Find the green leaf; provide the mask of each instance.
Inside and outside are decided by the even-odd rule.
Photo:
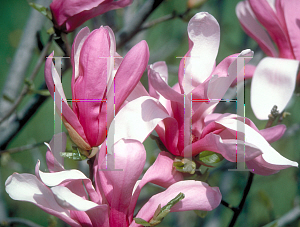
[[[52,16],[51,11],[47,8],[39,4],[37,4],[33,2],[29,2],[28,4],[35,9],[41,13],[45,16],[50,20],[52,20]]]
[[[149,222],[151,226],[154,226],[160,224],[163,219],[170,211],[171,208],[177,203],[182,200],[185,196],[184,194],[180,192],[175,198],[168,202],[165,206],[161,208],[161,205],[159,205],[155,212],[154,216],[153,217]],[[159,210],[159,214],[158,212]]]
[[[206,164],[214,164],[218,163],[224,159],[224,157],[220,154],[210,151],[203,151],[199,154],[198,159],[198,160]]]
[[[141,218],[133,218],[137,224],[140,224],[144,226],[151,226],[150,223],[149,223],[143,219]]]
[[[267,224],[267,225],[262,226],[265,227],[278,227],[278,220],[276,220],[272,222]]]

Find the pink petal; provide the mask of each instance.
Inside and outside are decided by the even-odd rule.
[[[149,86],[149,91],[151,94],[151,89],[154,89],[154,91],[158,92],[166,99],[171,101],[178,102],[182,104],[184,104],[184,96],[181,94],[172,89],[167,83],[168,82],[164,79],[164,75],[155,70],[155,66],[154,65],[150,65],[149,67],[148,65],[148,76],[149,84],[151,84],[151,86]],[[158,97],[160,96],[156,97],[154,98],[160,98]]]
[[[72,98],[83,100],[77,103],[79,115],[79,120],[83,127],[88,140],[91,146],[97,146],[105,140],[106,132],[106,122],[99,121],[99,113],[107,111],[103,107],[103,103],[101,99],[105,98],[105,95],[107,83],[107,59],[110,55],[110,40],[108,31],[102,27],[95,30],[88,36],[83,45],[80,53],[79,64],[79,76],[75,82],[74,89],[75,97]]]
[[[69,106],[66,101],[65,95],[63,91],[59,76],[55,69],[52,59],[55,53],[51,53],[48,57],[46,61],[45,68],[45,80],[49,91],[53,99],[54,99],[54,83],[56,91],[55,93],[56,99],[55,97],[56,103],[56,108],[60,111],[61,111],[63,115],[66,120],[75,130],[83,139],[84,141],[88,143],[88,140],[87,140],[83,129],[77,117],[70,107]],[[64,100],[61,104],[60,100]],[[62,111],[60,108],[62,104]],[[56,101],[59,100],[59,102]]]
[[[300,60],[300,46],[299,42],[300,38],[300,15],[299,17],[300,2],[296,0],[293,0],[289,1],[281,1],[283,5],[284,16],[285,18],[287,28],[289,37],[293,50],[294,55],[297,60]]]
[[[259,63],[253,77],[251,87],[251,105],[254,113],[257,118],[263,120],[267,119],[270,112],[274,105],[277,105],[279,112],[283,111],[293,94],[295,87],[298,66],[300,62],[293,60],[266,57]]]
[[[115,77],[115,84],[113,88],[112,86],[108,92],[108,99],[115,99],[115,113],[117,114],[121,106],[126,99],[133,90],[139,81],[145,70],[147,66],[149,58],[149,49],[146,41],[142,41],[135,45],[127,54],[124,58],[120,66],[119,67]],[[108,125],[112,121],[113,117],[113,110],[114,112],[113,105],[108,111]]]
[[[235,79],[231,85],[231,87],[236,87],[234,86],[238,85],[236,84],[241,82],[242,83],[247,80],[252,78],[254,74],[256,67],[256,66],[250,64],[246,64],[248,65],[245,65],[244,69],[241,70],[238,75],[237,79]]]
[[[82,211],[86,211],[87,216],[86,216],[82,213],[77,213],[77,217],[80,222],[80,223],[84,222],[88,222],[89,219],[94,224],[90,226],[103,226],[104,224],[108,225],[108,208],[106,204],[102,205],[98,205],[98,204],[88,200],[84,199],[70,191],[68,188],[60,186],[55,186],[57,187],[52,187],[51,189],[54,195],[55,199],[60,206],[70,210]]]
[[[213,69],[218,50],[220,37],[220,30],[219,25],[215,18],[211,15],[205,12],[201,12],[196,14],[190,21],[188,25],[188,33],[191,45],[186,57],[182,59],[180,63],[179,74],[179,82],[181,86],[185,93],[189,93],[197,86],[201,83],[205,81],[210,75]]]
[[[152,166],[149,167],[136,189],[132,198],[129,210],[129,221],[131,222],[132,220],[134,209],[141,190],[144,185],[148,183],[152,183],[163,187],[166,188],[175,183],[184,179],[182,173],[178,172],[173,166],[174,156],[169,153],[170,152],[161,151]]]
[[[50,4],[50,8],[52,12],[54,22],[58,28],[66,32],[70,32],[72,31],[86,21],[92,18],[111,10],[125,7],[132,3],[133,0],[118,0],[120,1],[105,0],[87,1],[79,0],[75,1],[71,0],[59,1],[61,0],[55,0]]]
[[[86,200],[77,195],[72,192],[67,188],[62,186],[55,186],[57,187],[52,187],[51,189],[54,195],[56,202],[62,207],[66,209],[71,210],[86,211],[94,208],[99,206],[98,204],[91,201]],[[101,206],[106,207],[106,205],[103,205]]]
[[[249,0],[250,5],[259,22],[263,25],[271,37],[275,42],[277,45],[279,52],[279,57],[288,58],[294,58],[290,43],[289,42],[288,34],[286,34],[286,33],[273,9],[267,1],[268,0]]]
[[[49,144],[45,143],[46,146],[48,147],[46,155],[46,159],[48,168],[50,172],[55,172],[62,171],[64,170],[63,163],[63,158],[60,154],[61,152],[65,152],[66,144],[66,139],[67,141],[66,134],[64,133],[58,133],[60,134],[55,134]],[[56,147],[55,145],[56,143]]]
[[[111,153],[111,146],[116,142],[123,138],[126,139],[133,139],[138,141],[143,142],[147,137],[155,128],[159,122],[164,121],[169,127],[165,127],[167,138],[167,142],[171,146],[176,146],[175,144],[171,145],[172,143],[176,143],[177,129],[177,123],[175,119],[170,117],[162,105],[158,103],[156,99],[149,97],[144,96],[134,100],[130,102],[122,108],[116,116],[113,122],[112,122],[108,131],[107,145],[108,149],[108,153]],[[117,130],[113,130],[113,128],[117,128]]]
[[[252,10],[248,1],[242,1],[237,4],[236,9],[236,13],[239,20],[245,32],[258,43],[261,48],[267,55],[275,57],[278,56],[277,50],[275,48],[268,34],[261,26],[258,22]]]
[[[39,172],[35,174],[39,177],[43,183],[47,185],[48,186],[56,186],[60,184],[65,181],[70,180],[84,180],[88,178],[81,172],[78,170],[74,169],[72,170],[68,170],[57,172],[49,173],[45,173],[41,171],[37,171]],[[39,166],[39,161],[36,166],[36,170]]]
[[[253,56],[254,52],[248,49],[243,51],[237,56],[232,55],[223,60],[216,68],[213,73],[214,76],[210,79],[209,87],[207,92],[210,99],[222,99],[224,95],[234,80],[237,78],[238,72],[240,72],[244,66],[244,62],[246,64],[250,61]],[[237,58],[245,58],[243,64],[239,64]],[[228,70],[228,75],[227,73]]]
[[[186,180],[175,183],[163,192],[162,192],[151,197],[147,203],[143,206],[136,216],[137,218],[141,218],[149,222],[152,217],[159,204],[161,204],[161,207],[165,206],[168,202],[177,196],[180,192],[184,194],[185,198],[178,202],[171,208],[171,212],[185,211],[192,210],[202,210],[209,211],[215,209],[220,203],[222,197],[218,187],[211,187],[207,184],[203,182],[191,180]],[[129,227],[140,226],[133,221]]]
[[[5,187],[6,191],[12,199],[21,201],[25,201],[33,203],[46,212],[59,218],[68,224],[75,227],[81,227],[81,225],[70,217],[70,212],[66,209],[63,208],[57,204],[51,190],[38,180],[34,175],[30,174],[19,174],[15,173],[8,178],[5,183]]]
[[[255,130],[249,126],[245,124],[242,126],[243,122],[237,120],[231,119],[223,119],[216,122],[222,125],[231,130],[236,131],[239,129],[243,128],[245,130],[244,132],[240,131],[241,134],[242,132],[245,136],[245,142],[253,145],[259,149],[262,153],[262,157],[265,161],[271,165],[292,166],[298,167],[298,163],[289,160],[280,155],[275,149],[271,147],[269,143],[265,140],[263,136]]]
[[[130,204],[131,199],[134,186],[140,175],[142,173],[146,158],[146,152],[143,145],[139,142],[134,140],[121,140],[114,145],[114,159],[115,169],[120,169],[118,170],[99,171],[101,186],[104,192],[106,198],[111,208],[110,211],[110,226],[122,226],[126,223],[128,208]],[[101,166],[100,165],[101,169],[106,169],[106,164],[104,161]]]
[[[267,142],[268,140],[268,143],[272,143],[278,140],[283,136],[285,131],[286,131],[286,126],[282,124],[281,125],[277,125],[272,127],[261,130],[260,129],[260,134],[264,137]]]
[[[84,43],[90,32],[88,27],[85,27],[79,31],[74,40],[72,47],[72,52],[71,61],[73,68],[71,85],[73,97],[74,100],[75,98],[75,90],[74,85],[76,80],[79,76],[79,59],[81,50]],[[77,102],[72,102],[72,106],[74,111],[77,115],[78,118]]]

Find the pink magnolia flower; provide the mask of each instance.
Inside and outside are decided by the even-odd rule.
[[[70,32],[74,30],[86,21],[92,18],[105,13],[108,11],[116,9],[125,7],[131,4],[134,0],[120,0],[116,1],[112,0],[95,0],[91,1],[79,0],[53,0],[51,4],[50,3],[50,8],[52,13],[54,26],[58,29],[66,33]]]
[[[140,142],[132,140],[122,140],[114,145],[115,157],[115,168],[123,171],[101,171],[106,169],[105,158],[106,148],[103,144],[96,159],[94,168],[95,188],[89,179],[84,176],[84,174],[77,170],[64,170],[62,166],[54,157],[52,152],[60,152],[51,150],[52,140],[48,146],[47,157],[47,163],[50,173],[45,173],[39,170],[39,161],[36,166],[36,176],[29,174],[14,174],[9,177],[6,182],[6,190],[10,197],[16,200],[27,201],[33,203],[46,212],[56,216],[72,226],[91,226],[112,227],[141,226],[133,221],[133,214],[137,199],[143,186],[149,182],[159,185],[166,188],[166,190],[151,197],[147,203],[143,206],[136,216],[145,220],[150,221],[159,205],[164,206],[172,199],[177,196],[180,192],[184,194],[184,198],[172,207],[170,211],[173,212],[191,210],[204,210],[208,211],[215,208],[220,204],[221,196],[219,189],[216,187],[210,187],[205,183],[191,180],[183,181],[182,175],[173,168],[172,155],[166,152],[161,152],[154,163],[146,172],[139,182],[138,179],[142,173],[146,158],[146,153],[144,147]],[[59,166],[59,169],[53,169],[54,165]]]
[[[59,76],[52,61],[53,53],[48,57],[45,67],[45,79],[49,90],[53,98],[55,89],[55,100],[57,108],[62,111],[63,121],[73,141],[83,150],[89,150],[100,145],[106,139],[106,128],[110,123],[115,115],[120,109],[123,103],[139,81],[147,65],[149,57],[149,52],[147,43],[143,40],[132,48],[123,59],[116,53],[116,47],[114,35],[112,31],[109,27],[102,27],[91,32],[91,34],[86,26],[79,32],[74,41],[72,48],[72,54],[71,58],[73,69],[71,86],[72,88],[72,108],[68,105]],[[59,108],[62,104],[62,109]]]
[[[275,0],[271,1],[265,0],[248,0],[237,3],[236,13],[244,31],[258,43],[261,48],[268,56],[259,63],[253,77],[251,88],[251,106],[257,118],[262,120],[268,119],[268,115],[273,106],[277,105],[279,112],[283,111],[292,96],[295,87],[296,81],[300,81],[300,73],[297,79],[297,73],[300,57],[300,32],[299,23],[300,17],[298,12],[300,7],[300,2],[297,0],[284,1],[286,0]]]
[[[149,87],[149,93],[152,97],[147,96],[146,92],[141,90],[136,94],[142,96],[126,104],[116,117],[114,123],[118,129],[113,136],[109,131],[108,140],[113,137],[115,142],[122,138],[133,139],[143,142],[148,135],[155,129],[166,148],[174,155],[189,157],[194,156],[206,150],[222,154],[226,159],[232,162],[241,162],[245,160],[250,167],[255,166],[254,173],[268,175],[291,166],[298,166],[298,164],[285,158],[272,148],[268,142],[274,142],[282,136],[286,127],[282,125],[259,131],[249,119],[240,117],[236,115],[223,114],[223,115],[213,113],[216,106],[236,77],[240,67],[237,63],[237,56],[229,56],[215,67],[215,60],[218,49],[220,34],[219,26],[214,17],[207,13],[198,13],[189,21],[188,30],[190,48],[179,66],[179,83],[172,88],[167,84],[169,74],[165,62],[158,62],[148,67]],[[253,56],[253,51],[246,50],[241,52],[238,57]],[[136,125],[129,129],[129,125]],[[126,122],[121,121],[126,118]]]

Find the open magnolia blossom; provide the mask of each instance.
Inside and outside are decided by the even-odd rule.
[[[286,0],[275,0],[271,1],[265,0],[248,0],[237,3],[236,13],[241,24],[245,32],[256,41],[264,52],[269,56],[261,61],[258,65],[254,73],[251,88],[251,106],[257,118],[262,120],[267,119],[271,109],[276,104],[279,111],[283,111],[292,96],[295,87],[296,81],[300,81],[300,73],[297,79],[297,73],[300,57],[300,29],[299,25],[300,15],[299,16],[300,1],[296,0],[284,1]],[[273,43],[276,43],[277,50]]]
[[[50,3],[50,8],[52,13],[53,21],[55,27],[60,30],[67,33],[74,30],[86,21],[92,18],[105,13],[108,11],[116,9],[125,7],[131,4],[134,0],[120,0],[116,1],[112,0],[95,0],[91,1],[81,0],[53,0],[51,4]]]
[[[133,217],[134,210],[138,197],[143,186],[149,182],[166,188],[166,190],[151,197],[147,203],[137,213],[136,217],[151,223],[159,223],[163,217],[159,215],[153,215],[159,206],[163,207],[180,194],[181,198],[174,203],[174,200],[166,213],[191,210],[203,210],[208,211],[214,209],[220,204],[221,196],[219,189],[216,187],[211,187],[207,184],[199,181],[189,180],[183,180],[183,176],[172,167],[173,163],[173,156],[169,153],[165,152],[161,152],[154,163],[149,168],[144,175],[141,180],[138,180],[143,170],[146,158],[146,152],[143,145],[139,142],[135,140],[121,140],[114,145],[115,163],[115,171],[111,170],[108,171],[105,160],[106,152],[106,146],[102,145],[94,163],[94,170],[95,188],[90,180],[84,174],[77,170],[65,170],[62,164],[55,159],[55,154],[64,151],[64,147],[60,150],[53,150],[51,146],[53,143],[53,139],[48,146],[47,156],[47,163],[50,173],[45,173],[39,170],[40,166],[39,160],[36,166],[35,172],[35,176],[31,174],[21,174],[15,173],[8,178],[5,184],[7,192],[12,199],[31,202],[39,207],[46,212],[55,216],[61,219],[71,226],[110,227],[143,226],[136,223]],[[62,138],[64,145],[66,137]]]
[[[139,81],[148,63],[149,55],[148,45],[144,40],[134,46],[127,54],[124,59],[117,54],[115,39],[112,30],[108,27],[101,27],[91,32],[86,26],[79,32],[74,41],[72,48],[72,54],[71,58],[73,69],[71,86],[72,88],[72,108],[68,105],[59,76],[52,61],[54,53],[49,56],[46,62],[45,69],[45,78],[47,86],[53,98],[55,98],[56,106],[62,114],[64,123],[72,139],[81,149],[89,151],[94,147],[100,146],[106,137],[106,128],[120,109],[123,103]]]
[[[172,88],[167,84],[168,78],[168,71],[165,62],[158,62],[148,67],[149,91],[150,97],[141,92],[142,96],[126,104],[118,114],[112,124],[118,129],[114,134],[109,131],[108,139],[116,142],[121,139],[135,139],[141,142],[155,129],[165,147],[174,155],[188,157],[197,155],[203,151],[210,151],[218,153],[231,162],[246,162],[254,173],[265,175],[273,174],[282,169],[292,166],[298,166],[298,164],[283,157],[267,143],[277,141],[283,134],[286,126],[280,125],[259,131],[249,119],[240,117],[236,115],[224,114],[213,114],[214,109],[232,83],[243,66],[237,65],[237,58],[245,58],[246,63],[253,54],[251,50],[242,51],[240,55],[233,55],[226,58],[215,67],[215,59],[218,51],[219,39],[219,26],[214,17],[207,13],[198,13],[189,21],[188,30],[190,49],[182,60],[179,67],[179,83]]]

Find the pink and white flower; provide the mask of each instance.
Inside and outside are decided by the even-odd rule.
[[[251,88],[251,106],[257,118],[263,120],[267,119],[271,109],[276,104],[279,111],[283,111],[291,98],[297,81],[299,82],[299,78],[300,74],[297,75],[300,57],[300,30],[299,23],[300,17],[298,12],[300,7],[300,2],[297,0],[284,1],[286,0],[275,0],[271,1],[265,0],[248,0],[239,2],[236,8],[236,13],[244,31],[258,43],[261,48],[269,57],[264,58],[258,65],[254,73]]]
[[[243,51],[238,55],[229,56],[215,67],[215,59],[217,54],[220,36],[218,24],[214,17],[207,13],[198,13],[189,21],[188,30],[190,49],[180,63],[179,72],[179,83],[172,88],[167,84],[168,72],[166,64],[162,61],[148,66],[149,88],[150,97],[142,93],[143,96],[132,101],[125,105],[113,122],[119,130],[114,134],[108,134],[108,140],[113,137],[115,142],[122,138],[139,140],[141,143],[155,129],[161,140],[170,153],[175,155],[189,157],[194,156],[203,151],[207,150],[222,154],[228,160],[232,162],[240,162],[244,161],[248,164],[255,167],[253,172],[264,175],[268,175],[291,166],[298,166],[298,164],[282,157],[277,151],[273,149],[267,141],[274,142],[282,136],[286,127],[282,125],[259,131],[249,119],[227,114],[214,114],[213,111],[218,103],[237,76],[237,66],[237,57],[248,57],[253,55],[253,51],[247,50]],[[245,159],[239,160],[240,154],[244,159],[244,146],[245,148]],[[268,158],[274,156],[276,160]],[[121,121],[126,118],[126,122]],[[238,133],[242,137],[237,137]],[[240,139],[245,137],[245,141]]]
[[[149,50],[146,42],[142,41],[134,46],[123,59],[116,53],[116,45],[114,35],[112,31],[109,27],[101,27],[91,32],[86,26],[79,32],[74,41],[72,48],[72,55],[71,57],[73,69],[71,86],[72,88],[72,108],[68,105],[59,76],[52,61],[53,53],[48,57],[45,67],[45,78],[49,91],[54,99],[54,89],[56,106],[61,112],[63,117],[63,121],[73,141],[83,150],[89,150],[100,145],[106,139],[106,129],[110,124],[114,116],[120,109],[123,103],[139,81],[148,63],[149,55]]]
[[[210,187],[208,184],[198,181],[191,180],[183,181],[183,176],[172,167],[173,161],[172,155],[166,152],[161,152],[153,165],[149,168],[140,181],[138,179],[142,173],[146,158],[146,152],[143,145],[139,142],[134,140],[121,140],[114,145],[115,159],[115,168],[123,171],[101,171],[106,169],[105,157],[106,151],[105,145],[102,145],[95,162],[94,168],[95,188],[90,180],[84,174],[77,170],[65,170],[60,163],[59,165],[61,169],[53,169],[54,162],[58,164],[52,152],[56,153],[61,151],[53,151],[49,144],[47,162],[50,173],[45,173],[39,170],[39,161],[36,166],[36,175],[15,173],[8,178],[5,184],[7,193],[15,200],[26,201],[30,202],[36,205],[46,212],[56,216],[72,226],[89,226],[116,227],[141,226],[133,221],[133,214],[137,199],[143,186],[149,182],[159,185],[166,188],[166,190],[151,197],[147,203],[143,206],[136,216],[145,220],[150,221],[159,205],[164,206],[181,192],[185,197],[171,208],[171,212],[185,211],[190,210],[204,210],[208,211],[215,208],[220,204],[221,196],[219,189],[216,187]]]
[[[134,0],[120,0],[116,1],[112,0],[95,0],[91,1],[81,0],[53,0],[51,4],[50,3],[50,8],[52,13],[53,21],[55,27],[60,30],[67,33],[74,30],[86,21],[92,18],[105,13],[108,11],[120,8],[123,8],[131,4]]]

